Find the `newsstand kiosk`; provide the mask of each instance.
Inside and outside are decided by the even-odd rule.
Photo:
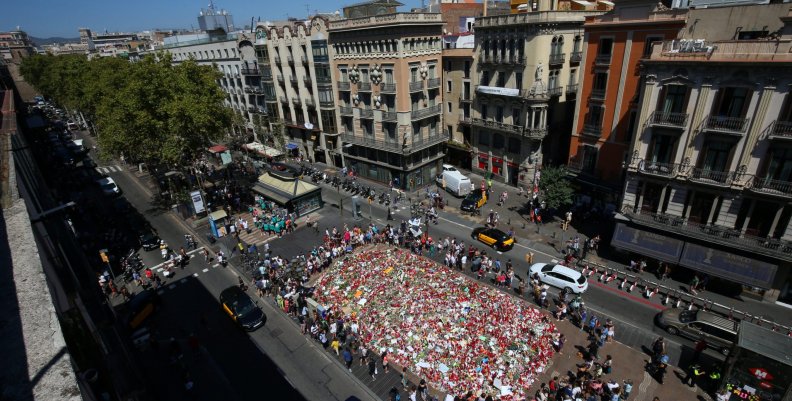
[[[727,361],[725,374],[721,389],[726,389],[731,395],[730,401],[792,401],[792,337],[753,323],[742,321],[740,325],[737,343]]]

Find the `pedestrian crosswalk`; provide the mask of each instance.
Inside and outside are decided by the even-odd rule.
[[[102,174],[117,173],[123,171],[123,168],[117,165],[112,165],[108,166],[99,166],[95,168],[97,172],[101,173]]]

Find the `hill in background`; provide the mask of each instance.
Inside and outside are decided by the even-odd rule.
[[[45,38],[29,37],[37,46],[56,44],[74,43],[80,41],[79,37],[70,38],[60,37],[51,37]]]

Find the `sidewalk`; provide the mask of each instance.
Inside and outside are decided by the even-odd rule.
[[[450,213],[476,224],[485,225],[487,212],[491,209],[500,213],[500,227],[505,230],[510,228],[514,231],[519,243],[530,247],[533,251],[559,259],[564,258],[562,251],[566,240],[579,236],[583,240],[597,234],[604,238],[600,245],[599,256],[594,252],[589,252],[586,259],[592,266],[599,265],[598,271],[617,269],[622,273],[610,285],[616,288],[623,277],[628,277],[628,284],[638,280],[636,294],[643,294],[646,290],[642,284],[659,282],[652,272],[635,273],[629,272],[625,263],[607,258],[610,252],[604,239],[610,237],[612,226],[611,222],[595,223],[586,223],[574,220],[566,232],[561,230],[561,216],[548,217],[539,228],[520,212],[529,198],[518,196],[514,187],[493,180],[491,200],[482,208],[482,215],[473,217],[458,210],[462,200],[447,194],[443,195],[448,204],[439,214]],[[735,298],[708,291],[699,293],[696,300],[687,291],[688,283],[668,278],[662,284],[672,290],[668,293],[662,291],[647,300],[657,304],[663,304],[667,297],[670,305],[681,299],[680,306],[688,306],[692,300],[697,307],[711,308],[715,303],[715,311],[728,315],[733,309],[732,316],[739,319],[755,320],[760,317],[785,327],[778,327],[782,331],[786,331],[792,324],[792,312],[786,307],[745,297]],[[390,190],[386,185],[360,177],[364,183],[379,192]],[[478,186],[484,178],[478,174],[465,170],[459,170]],[[503,206],[497,206],[497,199],[504,190],[510,195]],[[407,193],[414,199],[421,200],[425,199],[423,189]],[[338,169],[314,162],[314,166],[329,173],[335,173]],[[322,187],[333,188],[326,184],[320,183]]]

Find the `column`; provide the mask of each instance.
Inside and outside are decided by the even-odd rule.
[[[695,133],[694,131],[695,127],[699,127],[708,112],[705,110],[711,89],[711,79],[701,85],[696,101],[697,102],[691,120],[690,129],[686,130],[686,146],[682,160],[686,158],[691,159],[694,149],[693,143],[695,138]],[[695,164],[695,161],[691,161],[692,164]]]
[[[711,206],[707,220],[705,223],[708,224],[713,224],[714,222],[713,220],[717,206],[718,201],[721,197],[720,195],[716,195],[713,200],[713,202]]]
[[[689,216],[691,207],[692,207],[696,192],[695,191],[691,191],[690,199],[684,207],[684,211],[682,217],[686,222]]]
[[[778,208],[776,212],[768,234],[768,236],[773,237],[781,216],[784,209],[784,205],[779,205]]]
[[[744,235],[747,228],[750,222],[756,204],[756,200],[751,200],[751,204],[745,218],[742,226],[740,229],[741,235]]]
[[[641,190],[640,192],[638,201],[635,212],[640,214],[642,210],[642,206],[646,189],[646,181],[642,182]]]
[[[765,85],[761,93],[757,107],[750,122],[751,126],[745,139],[739,162],[732,170],[736,170],[743,166],[749,166],[752,152],[761,133],[760,130],[762,128],[760,122],[764,121],[771,99],[776,89],[775,79],[771,79],[769,83]],[[744,173],[741,180],[743,184],[748,178]]]
[[[659,214],[664,212],[664,203],[666,195],[666,192],[668,188],[668,184],[664,185],[663,186],[660,196],[658,207],[656,212]]]

